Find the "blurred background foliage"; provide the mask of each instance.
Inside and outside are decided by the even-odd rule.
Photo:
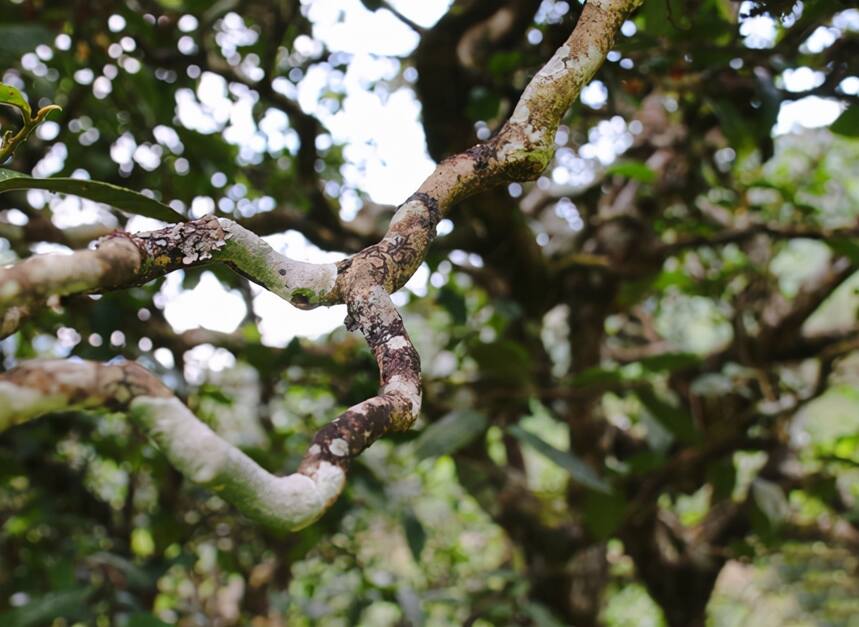
[[[356,464],[344,497],[317,525],[282,537],[250,524],[216,496],[187,483],[121,416],[62,415],[28,424],[0,436],[0,625],[368,625],[859,626],[859,334],[857,330],[859,179],[859,11],[838,0],[649,0],[623,28],[615,49],[558,131],[556,160],[536,183],[510,185],[466,201],[443,223],[427,261],[397,298],[423,360],[426,405],[418,428],[377,442]],[[36,175],[100,179],[147,192],[193,218],[212,212],[238,220],[282,249],[315,261],[340,258],[379,238],[395,204],[406,198],[436,161],[489,137],[508,115],[527,79],[568,35],[581,10],[579,3],[548,0],[369,1],[1,0],[0,61],[3,82],[21,89],[33,105],[62,105],[5,167]],[[275,473],[293,470],[313,433],[339,410],[375,393],[376,367],[361,340],[338,327],[343,311],[296,313],[223,268],[209,266],[114,294],[58,300],[0,344],[3,369],[34,356],[136,359],[162,376],[200,417]],[[71,197],[32,191],[0,195],[0,262],[77,247],[115,228],[148,229],[155,222]],[[15,112],[3,108],[2,127],[16,127]]]

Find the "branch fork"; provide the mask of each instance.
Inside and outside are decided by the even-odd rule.
[[[115,233],[100,240],[96,248],[67,255],[39,255],[0,270],[0,330],[9,335],[29,311],[42,305],[50,297],[108,290],[144,283],[178,269],[219,261],[301,309],[345,303],[348,307],[347,328],[361,331],[377,360],[380,376],[380,393],[346,410],[316,434],[296,473],[279,478],[269,473],[195,417],[156,377],[134,363],[106,364],[76,360],[27,362],[0,376],[0,431],[45,414],[68,409],[122,411],[160,447],[172,464],[188,478],[217,492],[250,518],[275,528],[293,530],[312,524],[336,500],[344,486],[350,462],[383,434],[410,429],[421,410],[421,360],[389,295],[407,282],[425,257],[439,221],[456,201],[504,182],[536,179],[550,162],[554,149],[554,136],[563,115],[601,65],[622,22],[642,0],[589,0],[572,35],[529,83],[508,122],[494,139],[445,160],[396,212],[383,239],[337,264],[312,264],[295,261],[273,250],[263,239],[234,222],[212,216],[143,233]]]

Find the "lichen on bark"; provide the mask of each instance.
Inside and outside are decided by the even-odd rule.
[[[605,57],[623,20],[641,0],[589,0],[573,33],[527,86],[507,123],[494,138],[441,162],[417,191],[398,208],[381,240],[337,264],[308,264],[281,255],[261,238],[232,221],[211,216],[143,233],[114,233],[101,239],[94,250],[78,251],[69,256],[37,256],[0,271],[0,320],[3,332],[12,332],[30,306],[52,296],[101,291],[144,283],[172,271],[219,261],[299,308],[345,303],[349,310],[346,326],[363,334],[379,365],[380,393],[352,407],[318,432],[295,474],[275,478],[201,422],[157,379],[135,364],[98,364],[91,362],[32,362],[0,375],[0,432],[21,421],[66,408],[125,412],[157,443],[171,462],[190,479],[216,490],[251,518],[279,528],[296,529],[315,521],[334,501],[342,490],[350,462],[383,434],[411,428],[421,407],[421,360],[389,295],[403,286],[423,262],[439,222],[456,202],[504,182],[535,179],[546,168],[555,150],[554,138],[561,118]]]

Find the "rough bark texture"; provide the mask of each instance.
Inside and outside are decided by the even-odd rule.
[[[349,310],[347,327],[361,331],[379,363],[381,394],[352,407],[317,434],[297,473],[281,479],[274,478],[202,424],[164,388],[134,366],[79,363],[34,362],[0,376],[0,428],[65,407],[126,411],[157,442],[174,465],[191,479],[218,490],[246,514],[267,524],[297,529],[318,518],[340,493],[349,461],[386,432],[409,429],[421,409],[420,360],[388,295],[403,286],[425,258],[439,221],[457,202],[504,182],[531,180],[542,174],[554,154],[554,138],[562,115],[601,65],[622,22],[641,0],[592,0],[585,5],[573,33],[529,83],[505,126],[490,140],[442,161],[420,188],[395,212],[384,238],[335,266],[299,263],[277,253],[255,235],[232,221],[210,217],[145,233],[116,233],[103,238],[96,249],[72,254],[37,256],[0,272],[0,311],[4,333],[12,332],[25,310],[18,309],[54,296],[107,290],[142,283],[180,268],[220,261],[302,309],[345,302]],[[315,212],[327,215],[330,210],[321,194],[316,194]],[[305,119],[308,137],[315,136],[312,119]],[[483,3],[482,12],[492,14],[491,3]],[[313,164],[316,158],[308,152],[306,164]],[[523,27],[521,18],[509,23]]]

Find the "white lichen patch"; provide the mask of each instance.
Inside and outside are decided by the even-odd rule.
[[[264,499],[268,515],[275,521],[292,530],[298,530],[314,522],[324,510],[325,502],[321,495],[317,483],[311,478],[299,473],[295,473],[284,477],[272,477]]]
[[[422,400],[422,396],[420,386],[414,381],[400,375],[394,375],[383,387],[383,394],[397,394],[403,397],[409,402],[412,420],[416,418],[420,411]]]
[[[97,393],[100,383],[98,374],[101,367],[106,373],[110,367],[99,364],[84,361],[73,363],[57,361],[43,363],[42,368],[51,374],[51,384],[58,390],[62,388],[69,389],[87,390],[94,394]]]
[[[320,496],[326,508],[329,505],[335,500],[342,490],[345,483],[345,473],[341,468],[332,464],[323,461],[313,474],[313,478],[318,488]]]
[[[560,79],[567,70],[567,64],[570,60],[570,54],[571,52],[569,44],[566,43],[557,49],[555,53],[535,77],[535,80],[542,81],[555,81]]]
[[[297,473],[280,478],[273,477],[266,487],[265,500],[267,508],[266,515],[274,522],[291,530],[298,530],[316,521],[322,514],[337,498],[345,485],[345,472],[340,468],[327,462],[322,462],[309,476]]]
[[[510,123],[518,125],[523,124],[528,122],[530,115],[530,110],[526,102],[520,101],[510,118]]]
[[[379,325],[387,327],[399,320],[400,317],[387,292],[382,286],[376,285],[371,288],[365,296],[366,302],[366,320],[361,320],[362,325]]]
[[[0,432],[14,425],[39,416],[46,413],[66,407],[67,399],[61,394],[47,394],[42,391],[20,386],[6,381],[0,381]]]
[[[411,346],[410,342],[403,336],[399,335],[391,338],[385,344],[388,349],[392,350],[396,350],[404,348]]]
[[[0,284],[0,302],[6,302],[16,296],[19,291],[19,285],[17,281],[12,280],[8,280]]]
[[[130,405],[134,417],[154,440],[174,466],[194,482],[205,484],[211,482],[221,473],[231,446],[193,415],[187,407],[174,397],[169,398],[142,396],[135,399]]]
[[[330,441],[328,448],[329,448],[330,453],[341,458],[349,454],[349,448],[348,444],[345,439],[340,438],[336,438]]]
[[[417,217],[418,218],[425,218],[428,212],[428,208],[417,198],[405,203],[399,208],[391,219],[388,231],[389,233],[395,226],[409,218]]]

